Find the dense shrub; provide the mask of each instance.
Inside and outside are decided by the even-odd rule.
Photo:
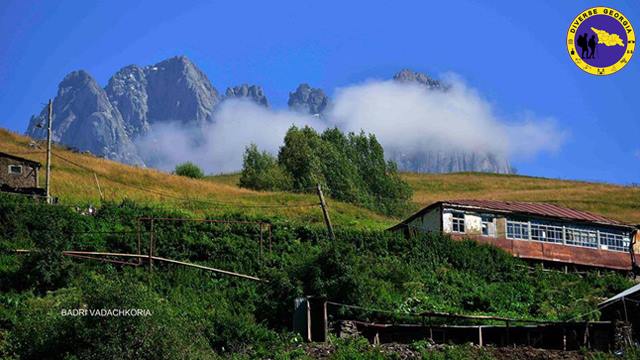
[[[177,358],[212,358],[206,338],[194,330],[194,326],[183,317],[157,294],[137,278],[135,274],[127,272],[118,274],[113,273],[108,276],[90,274],[89,277],[78,279],[77,288],[66,291],[58,291],[41,298],[33,298],[22,305],[18,311],[19,319],[12,334],[13,350],[24,359],[65,358],[73,354],[79,358],[94,359],[116,358],[127,359],[150,358],[164,359]],[[149,310],[149,316],[100,316],[84,315],[74,316],[63,313],[73,309],[100,310],[123,310],[132,309]]]
[[[204,173],[203,173],[202,169],[195,164],[190,162],[185,162],[176,166],[174,171],[176,175],[183,176],[191,178],[199,179],[204,177]]]
[[[335,352],[332,354],[331,359],[338,360],[383,360],[388,358],[379,350],[371,347],[365,338],[348,338],[346,339],[332,339],[332,342],[335,348]]]
[[[321,135],[308,126],[301,129],[291,127],[284,138],[284,145],[280,148],[277,160],[268,153],[259,151],[255,145],[249,146],[245,151],[243,168],[239,186],[260,190],[287,190],[301,192],[312,192],[318,183],[325,188],[328,195],[336,199],[357,204],[387,214],[401,214],[407,211],[412,191],[408,185],[399,177],[395,163],[385,161],[383,148],[373,135],[358,134],[350,133],[346,135],[336,128],[326,130]]]
[[[137,222],[139,217],[190,217],[182,211],[140,206],[130,201],[104,204],[94,216],[86,216],[69,207],[0,201],[0,262],[0,356],[28,358],[52,357],[109,358],[116,354],[121,358],[202,358],[231,355],[232,351],[245,358],[292,358],[300,355],[295,338],[290,335],[293,299],[305,295],[322,295],[333,301],[393,311],[389,313],[334,307],[330,308],[330,317],[347,317],[380,321],[418,321],[410,314],[427,310],[457,313],[482,313],[521,318],[565,319],[594,310],[598,301],[631,285],[629,280],[618,274],[580,276],[526,268],[521,261],[493,247],[433,234],[406,238],[400,234],[382,231],[338,230],[335,241],[328,240],[325,229],[284,222],[273,222],[271,250],[265,233],[260,251],[260,227],[250,224],[156,221],[153,228],[157,255],[258,276],[269,281],[259,283],[159,262],[151,274],[145,267],[127,268],[60,257],[60,251],[67,249],[137,252],[136,228],[141,227],[142,252],[147,252],[150,222]],[[60,317],[61,308],[149,308],[154,316],[139,318]],[[337,357],[356,358],[353,353],[376,357],[356,341],[339,345]],[[9,251],[18,247],[36,250],[32,256],[16,256]],[[461,350],[452,350],[446,358],[456,358]],[[244,215],[229,219],[252,220]]]

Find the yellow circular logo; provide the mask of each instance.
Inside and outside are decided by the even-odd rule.
[[[570,57],[577,66],[586,72],[595,75],[609,75],[618,71],[628,64],[633,54],[635,47],[635,33],[629,20],[620,11],[607,7],[594,7],[585,10],[574,19],[569,28],[567,35],[567,47]]]

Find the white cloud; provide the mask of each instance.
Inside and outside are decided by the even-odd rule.
[[[202,128],[187,128],[181,123],[154,124],[152,132],[136,142],[143,154],[152,159],[152,165],[165,170],[172,170],[176,164],[186,161],[192,161],[203,167],[206,172],[215,173],[236,171],[241,168],[244,148],[251,143],[257,144],[259,148],[276,154],[286,132],[291,125],[301,126],[309,125],[319,130],[337,125],[341,130],[358,132],[362,130],[375,134],[386,149],[405,154],[415,154],[426,151],[461,151],[490,153],[503,157],[530,157],[542,152],[552,152],[558,150],[565,137],[564,131],[560,130],[553,119],[541,118],[529,113],[517,121],[500,119],[495,114],[490,103],[455,76],[449,76],[447,82],[452,86],[446,91],[433,91],[416,84],[399,83],[392,81],[370,81],[338,89],[331,109],[324,120],[285,110],[268,109],[245,100],[228,100],[223,102],[218,109],[213,123]]]
[[[324,127],[318,119],[288,111],[277,111],[268,109],[249,101],[232,99],[224,101],[217,110],[214,122],[201,128],[190,128],[181,123],[173,122],[162,124],[154,124],[152,131],[147,135],[136,142],[141,151],[152,165],[166,171],[174,169],[175,165],[187,161],[191,161],[198,164],[208,173],[232,172],[241,169],[245,147],[254,142],[260,149],[276,154],[288,129],[293,125],[299,126],[310,125],[320,130]]]
[[[340,128],[351,131],[362,130],[376,134],[385,147],[396,149],[406,154],[430,150],[445,151],[456,150],[474,152],[488,152],[501,156],[530,156],[542,151],[556,151],[563,140],[564,135],[551,119],[538,119],[531,115],[518,122],[509,122],[499,119],[492,110],[491,105],[476,92],[457,79],[452,79],[448,82],[452,85],[447,91],[437,91],[429,90],[417,84],[408,84],[391,81],[370,82],[338,90],[334,106],[329,119]]]

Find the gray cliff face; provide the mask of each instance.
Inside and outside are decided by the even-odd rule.
[[[225,94],[225,99],[237,98],[238,99],[247,99],[252,101],[261,106],[269,107],[269,103],[267,98],[261,86],[253,85],[243,84],[241,85],[227,88]]]
[[[329,99],[322,89],[316,88],[312,88],[309,84],[304,83],[299,85],[297,89],[289,94],[288,106],[292,110],[307,114],[316,115],[322,115],[327,109],[330,103]]]
[[[147,84],[148,108],[148,115],[149,123],[172,121],[179,121],[185,123],[194,123],[198,125],[202,125],[209,121],[215,107],[219,102],[218,92],[212,85],[206,75],[189,60],[183,56],[179,56],[161,62],[155,65],[144,68]]]
[[[389,154],[390,158],[397,162],[399,170],[424,173],[477,172],[482,172],[508,174],[512,173],[513,171],[507,159],[491,153],[480,153],[460,151],[425,151],[421,153],[413,154],[409,155],[391,151]]]
[[[130,65],[117,72],[109,81],[105,89],[110,101],[119,111],[124,121],[128,135],[133,138],[146,134],[150,129],[150,125],[148,117],[148,112],[149,108],[148,103],[147,83],[146,76],[143,69],[135,65]]]
[[[89,74],[84,71],[74,71],[66,76],[59,85],[58,92],[54,100],[52,126],[52,140],[84,151],[89,151],[94,154],[118,161],[139,165],[143,164],[134,146],[126,132],[124,122],[119,112],[110,102],[105,92]],[[39,116],[32,116],[27,134],[35,138],[46,138],[47,107],[45,106]],[[43,128],[38,128],[36,124],[42,124]]]
[[[113,76],[105,89],[113,105],[117,107],[126,123],[128,133],[135,138],[147,134],[154,123],[175,121],[185,123],[193,123],[201,125],[209,121],[215,107],[219,101],[217,90],[213,87],[204,73],[200,70],[186,57],[180,56],[166,60],[154,65],[142,68],[135,65],[124,67]]]
[[[501,173],[506,174],[513,173],[513,169],[506,157],[488,152],[454,151],[437,151],[425,149],[424,151],[411,154],[405,154],[391,150],[388,153],[389,158],[397,162],[399,169],[405,171],[435,173],[464,172],[480,172]],[[408,69],[404,69],[393,76],[393,80],[404,83],[416,83],[434,91],[447,91],[448,87],[440,82],[422,73],[412,71]]]
[[[218,92],[211,84],[206,76],[188,58],[180,56],[169,59],[152,66],[141,67],[132,65],[123,68],[110,79],[105,89],[101,88],[91,76],[84,71],[71,72],[59,85],[58,95],[54,101],[54,140],[77,149],[129,164],[144,165],[143,158],[134,145],[136,139],[149,133],[155,124],[166,122],[180,122],[186,124],[202,125],[210,121],[215,107],[219,101]],[[42,138],[47,134],[35,126],[46,118],[46,109],[38,116],[32,117],[26,134],[36,138]]]

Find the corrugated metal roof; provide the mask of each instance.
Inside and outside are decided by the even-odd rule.
[[[591,222],[596,222],[602,224],[621,226],[630,226],[628,225],[600,215],[584,211],[571,209],[548,203],[536,203],[489,200],[452,200],[448,201],[442,201],[442,203],[461,207],[468,207],[479,208],[498,211],[536,215],[546,217],[550,217]]]

